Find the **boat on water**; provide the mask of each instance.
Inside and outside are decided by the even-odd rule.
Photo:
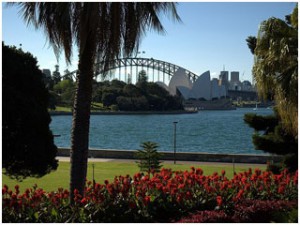
[[[258,110],[257,103],[256,104],[255,108],[253,108],[254,111]]]

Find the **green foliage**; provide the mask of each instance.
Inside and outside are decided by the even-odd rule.
[[[5,168],[5,173],[13,178],[21,179],[30,176],[34,176],[39,177],[44,175],[57,168],[57,163],[56,156],[57,148],[54,144],[53,136],[49,126],[51,119],[47,111],[49,94],[42,80],[43,74],[38,68],[36,59],[29,53],[25,53],[20,49],[13,47],[5,46],[3,42],[2,47],[3,59],[2,57],[3,105],[3,117],[2,130],[3,134],[2,157],[2,168]]]
[[[161,158],[161,154],[157,152],[158,145],[156,143],[152,142],[145,142],[141,144],[141,148],[142,146],[143,150],[138,150],[138,153],[137,151],[136,156],[139,160],[137,163],[140,169],[140,171],[145,172],[146,172],[149,174],[154,172],[158,172],[162,166],[160,161],[159,160],[160,156]]]
[[[112,105],[117,105],[119,110],[124,111],[142,111],[149,110],[153,111],[174,110],[182,110],[183,108],[180,98],[176,96],[171,96],[164,88],[153,82],[149,82],[148,83],[146,79],[138,82],[137,85],[127,84],[121,81],[115,80],[111,81],[99,82],[96,86],[96,90],[94,90],[94,95],[93,97],[94,101],[98,101],[102,102],[104,106],[110,107]]]
[[[279,125],[278,124],[278,119],[275,115],[261,116],[256,114],[250,113],[244,115],[244,120],[247,124],[251,124],[251,127],[255,129],[255,131],[270,130],[274,130],[275,126]]]
[[[59,65],[55,65],[55,70],[52,75],[52,77],[54,84],[58,84],[61,80],[61,76],[59,70]]]
[[[70,79],[66,79],[57,83],[53,88],[54,92],[58,95],[58,98],[56,98],[57,104],[60,105],[71,106],[73,105],[75,89],[75,83]]]
[[[253,142],[255,149],[262,150],[266,152],[281,155],[287,155],[283,162],[284,165],[292,171],[294,171],[297,169],[298,147],[298,141],[294,137],[294,136],[287,132],[283,129],[282,124],[276,112],[275,115],[267,116],[262,116],[254,114],[247,114],[244,116],[244,120],[252,129],[253,127],[255,131],[252,137]]]
[[[269,95],[275,100],[278,110],[279,117],[281,118],[282,127],[288,132],[296,137],[298,134],[298,25],[297,27],[298,19],[298,4],[292,14],[287,16],[287,21],[272,17],[262,22],[260,26],[257,38],[249,37],[247,40],[250,50],[254,53],[255,59],[253,70],[253,75],[256,83],[259,96],[267,99]]]

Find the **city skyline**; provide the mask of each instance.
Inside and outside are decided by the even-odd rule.
[[[212,78],[219,78],[220,71],[225,70],[230,72],[235,71],[239,72],[241,81],[246,80],[252,81],[251,71],[254,58],[247,46],[246,39],[249,36],[256,36],[258,31],[259,25],[262,21],[274,16],[283,20],[286,15],[290,14],[295,6],[296,2],[220,2],[216,3],[208,2],[182,2],[178,4],[178,12],[183,22],[181,23],[174,23],[166,17],[161,18],[163,24],[166,30],[166,35],[160,35],[150,31],[146,35],[143,39],[140,46],[140,51],[145,53],[138,55],[141,57],[158,59],[175,64],[191,71],[199,75],[205,71],[210,70]],[[22,50],[31,52],[37,58],[40,69],[49,69],[54,72],[55,65],[59,63],[61,74],[67,67],[62,53],[58,63],[53,52],[41,30],[36,30],[31,26],[27,27],[18,13],[17,7],[7,7],[2,2],[2,39],[6,45],[14,45],[18,47],[22,43]],[[72,66],[68,67],[69,72],[77,69],[77,52],[74,51],[72,62]]]

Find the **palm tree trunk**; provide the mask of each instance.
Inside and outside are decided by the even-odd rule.
[[[87,41],[84,47],[79,56],[79,64],[78,66],[79,70],[77,76],[77,86],[74,104],[73,113],[72,129],[71,140],[71,150],[70,155],[71,159],[70,182],[70,198],[72,204],[74,201],[74,191],[76,188],[83,197],[87,171],[89,139],[90,110],[92,95],[93,68],[94,60],[94,55],[95,49],[94,42],[91,40]]]

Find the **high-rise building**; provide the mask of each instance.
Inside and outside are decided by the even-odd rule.
[[[227,71],[221,71],[219,76],[219,80],[227,81],[228,83],[228,76],[229,72]]]
[[[235,82],[238,83],[239,81],[239,72],[235,71],[232,71],[231,74],[231,82]]]
[[[227,90],[229,86],[228,76],[229,72],[227,71],[221,71],[219,77],[219,83],[220,87],[222,85],[224,85],[226,89]]]

